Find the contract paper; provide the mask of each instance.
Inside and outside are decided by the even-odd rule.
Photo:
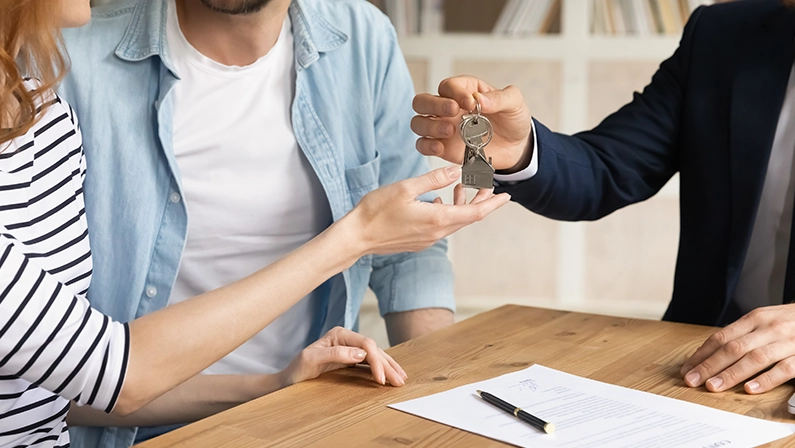
[[[688,448],[753,447],[795,434],[795,425],[762,420],[670,398],[587,379],[538,365],[527,369],[425,397],[391,405],[395,409],[497,440],[522,447],[601,447]],[[476,395],[476,389],[488,392],[556,426],[555,434],[546,434],[485,402]]]

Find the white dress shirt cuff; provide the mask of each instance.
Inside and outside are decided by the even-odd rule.
[[[534,121],[531,119],[531,126],[533,138],[533,153],[529,165],[524,169],[515,173],[502,175],[498,174],[494,174],[494,180],[501,183],[516,182],[526,181],[536,175],[538,170],[538,151],[536,131]]]

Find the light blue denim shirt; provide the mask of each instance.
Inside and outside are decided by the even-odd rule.
[[[94,9],[92,21],[84,28],[65,31],[66,46],[72,61],[72,71],[59,90],[80,116],[88,169],[84,190],[95,269],[88,297],[94,307],[120,321],[129,321],[165,306],[177,274],[186,238],[188,219],[172,144],[172,91],[179,78],[170,60],[166,37],[166,0],[141,0],[116,3]],[[292,119],[296,139],[319,178],[327,197],[334,220],[342,218],[369,190],[427,172],[426,160],[414,150],[415,135],[410,131],[412,82],[389,20],[365,0],[294,0],[289,9],[294,35],[296,80]],[[325,321],[324,330],[339,324],[354,329],[367,284],[376,292],[381,314],[433,307],[454,309],[451,268],[443,241],[421,253],[363,257],[355,265],[323,285],[328,292],[328,309],[317,310]],[[71,429],[75,447],[119,447],[131,445],[135,430],[117,428],[84,430]]]

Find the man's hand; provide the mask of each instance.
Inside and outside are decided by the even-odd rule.
[[[727,390],[769,368],[766,372],[745,383],[745,391],[750,394],[764,393],[789,380],[795,378],[795,304],[757,308],[725,328],[714,333],[684,364],[681,371],[688,386],[697,387],[705,383],[708,390],[715,392]]]
[[[407,375],[397,362],[377,346],[373,340],[357,333],[340,327],[335,327],[327,332],[323,337],[306,348],[280,373],[283,387],[300,382],[315,378],[324,373],[360,363],[368,363],[372,373],[378,383],[385,385],[387,381],[394,386],[404,386]]]
[[[494,133],[493,138],[488,147],[488,154],[493,160],[494,169],[507,173],[519,171],[527,166],[532,156],[532,149],[529,144],[531,136],[531,115],[519,90],[512,85],[500,90],[476,78],[469,76],[460,76],[443,80],[439,86],[439,95],[420,94],[415,97],[413,103],[414,110],[420,115],[414,117],[411,122],[411,129],[421,137],[417,142],[417,150],[424,155],[440,157],[450,162],[461,165],[464,154],[464,144],[459,134],[459,126],[462,116],[476,109],[476,99],[481,107],[481,113],[491,121]]]

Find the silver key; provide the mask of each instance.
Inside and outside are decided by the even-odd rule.
[[[480,114],[480,105],[477,103],[477,114],[463,115],[460,127],[461,136],[466,146],[462,171],[462,185],[471,188],[493,188],[493,176],[495,171],[491,163],[491,158],[486,158],[484,149],[491,139],[493,134],[492,126],[489,120]]]
[[[477,148],[485,147],[491,139],[492,133],[492,127],[490,122],[486,117],[472,114],[462,116],[461,130],[461,134],[466,146]]]

